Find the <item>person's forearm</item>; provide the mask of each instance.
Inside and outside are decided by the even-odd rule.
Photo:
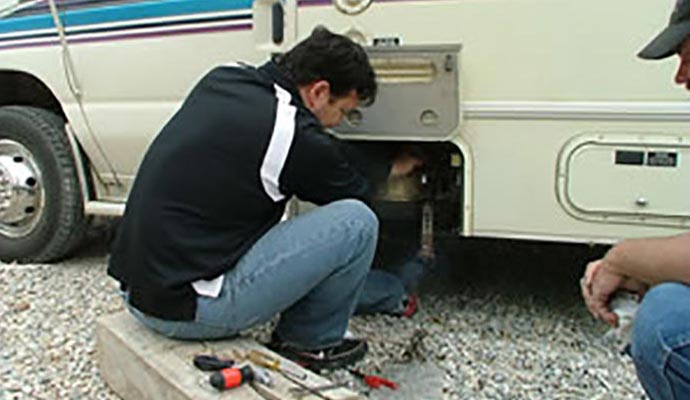
[[[604,257],[604,261],[608,268],[622,275],[634,278],[650,285],[668,281],[678,281],[690,284],[690,232],[676,236],[659,238],[632,239],[624,241],[613,247]]]

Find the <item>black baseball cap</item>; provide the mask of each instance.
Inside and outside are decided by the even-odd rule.
[[[644,59],[652,59],[656,60],[665,58],[675,54],[680,46],[686,38],[690,37],[690,0],[677,0],[675,7],[670,19],[669,25],[654,38],[643,50],[638,53],[638,56]]]

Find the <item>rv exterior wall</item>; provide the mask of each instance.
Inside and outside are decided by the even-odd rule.
[[[271,36],[258,30],[271,28],[269,1],[189,2],[197,7],[223,4],[224,9],[204,10],[189,14],[170,14],[165,2],[124,2],[116,7],[160,6],[167,14],[136,21],[157,27],[126,28],[131,21],[112,21],[80,26],[73,16],[85,10],[62,10],[68,40],[66,48],[55,42],[38,45],[39,39],[16,41],[7,37],[21,33],[1,30],[11,25],[11,19],[1,18],[0,71],[21,71],[43,82],[54,93],[94,172],[94,201],[123,203],[146,148],[199,78],[213,66],[238,61],[259,65],[273,52],[285,50],[319,24],[349,35],[367,45],[379,44],[430,48],[462,46],[457,55],[457,128],[432,137],[423,130],[380,135],[372,131],[357,135],[357,139],[417,142],[451,142],[463,154],[464,164],[463,230],[464,235],[546,239],[550,240],[611,242],[623,237],[672,234],[688,228],[690,212],[660,222],[653,218],[629,220],[583,218],[571,212],[559,196],[559,156],[574,138],[591,134],[643,136],[650,142],[636,144],[656,149],[657,137],[670,136],[689,141],[690,106],[686,105],[686,94],[671,83],[673,63],[643,63],[634,58],[637,51],[667,18],[666,9],[651,1],[539,0],[468,1],[464,0],[392,1],[374,2],[351,16],[325,0],[286,1],[285,39],[279,46],[268,41]],[[676,167],[679,174],[687,174],[688,164],[681,159]],[[74,70],[65,71],[65,54],[73,60]],[[200,16],[214,22],[190,22]],[[113,9],[102,8],[103,15],[112,15]],[[687,191],[677,194],[689,198]]]

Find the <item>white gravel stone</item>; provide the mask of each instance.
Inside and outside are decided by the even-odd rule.
[[[388,316],[355,317],[350,328],[358,335],[369,339],[370,354],[355,367],[365,372],[382,375],[414,365],[432,365],[439,374],[427,377],[442,382],[436,392],[420,389],[421,398],[466,399],[645,399],[629,359],[618,352],[618,345],[605,338],[606,328],[591,319],[578,298],[541,298],[536,295],[517,298],[500,291],[477,290],[460,283],[451,293],[426,291],[421,295],[421,310],[412,319],[401,319]],[[100,377],[95,358],[94,322],[98,316],[122,310],[116,283],[105,275],[106,246],[96,244],[84,250],[73,259],[53,265],[30,265],[0,264],[0,374],[0,399],[117,399]],[[361,383],[344,370],[327,374],[333,380],[350,382],[356,389],[366,390]],[[267,340],[270,323],[246,333],[261,340]],[[376,392],[375,399],[396,398],[396,392],[383,389]],[[399,385],[415,385],[414,379],[410,378]]]

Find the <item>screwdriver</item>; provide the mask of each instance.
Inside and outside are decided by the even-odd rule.
[[[267,371],[257,367],[247,365],[242,367],[236,367],[224,368],[213,373],[209,379],[210,384],[215,388],[220,391],[237,387],[246,382],[256,382],[266,386],[273,386],[273,382]]]
[[[345,369],[356,377],[362,379],[367,386],[376,389],[380,388],[381,386],[385,386],[393,390],[397,390],[398,385],[394,382],[376,375],[371,375],[365,374],[358,370],[349,368]]]
[[[253,363],[259,366],[282,373],[282,374],[301,380],[306,380],[307,378],[306,373],[299,373],[294,371],[288,370],[282,367],[279,359],[263,352],[256,350],[251,350],[247,353],[246,358]]]
[[[245,366],[240,368],[233,367],[229,368],[224,368],[212,374],[209,379],[210,384],[215,388],[220,391],[237,387],[246,382],[250,382],[255,379],[254,370],[249,366]]]

